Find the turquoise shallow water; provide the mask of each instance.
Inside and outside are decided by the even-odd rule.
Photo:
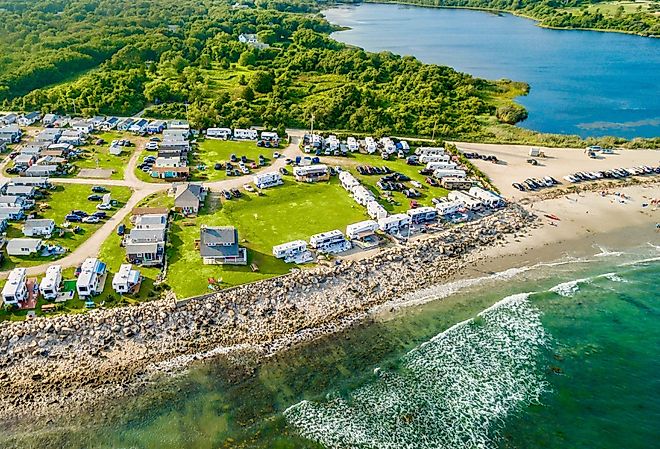
[[[20,437],[19,447],[178,448],[248,447],[253,448],[424,448],[428,447],[539,448],[648,448],[660,441],[660,353],[660,262],[657,249],[647,244],[633,254],[605,253],[587,260],[568,259],[555,264],[523,267],[470,283],[447,297],[457,286],[437,288],[436,295],[445,299],[406,309],[388,319],[320,340],[280,355],[260,365],[246,359],[221,361],[176,380],[166,389],[116,404],[122,417],[100,427],[78,426]]]

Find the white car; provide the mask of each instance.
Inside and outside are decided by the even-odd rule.
[[[94,216],[92,215],[85,217],[82,220],[83,223],[99,223],[100,221],[99,217]]]
[[[411,181],[411,184],[416,188],[420,189],[422,188],[422,184],[420,182],[416,181],[412,180],[414,181]]]
[[[276,159],[280,157],[280,153],[278,152],[274,152],[273,154],[273,158],[277,158]]]
[[[113,207],[109,204],[105,203],[101,204],[99,204],[95,207],[99,210],[111,210],[112,208]]]
[[[249,184],[244,184],[243,187],[246,191],[251,192],[255,192],[255,190],[253,186]]]
[[[241,167],[241,170],[243,174],[249,174],[250,172],[250,171],[246,166],[242,166],[244,167]]]

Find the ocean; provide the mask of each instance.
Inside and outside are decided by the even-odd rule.
[[[205,449],[226,448],[455,448],[553,448],[646,449],[660,442],[660,271],[660,247],[649,243],[623,253],[595,247],[592,255],[584,258],[566,257],[554,262],[519,268],[433,288],[407,299],[416,304],[394,312],[378,313],[376,321],[293,349],[259,363],[247,357],[224,359],[195,370],[139,397],[112,404],[117,415],[101,426],[84,419],[66,428],[19,436],[20,447]]]

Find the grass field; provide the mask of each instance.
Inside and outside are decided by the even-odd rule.
[[[626,14],[634,13],[640,11],[647,11],[650,9],[653,2],[649,1],[612,1],[610,2],[603,2],[591,4],[586,7],[586,10],[592,13],[599,11],[605,16],[615,16],[619,7],[623,7],[623,13]],[[574,13],[579,11],[581,7],[570,7],[564,9]]]
[[[222,280],[222,288],[263,279],[286,273],[293,267],[272,256],[272,246],[297,239],[307,239],[314,234],[335,229],[345,230],[347,224],[367,219],[366,211],[354,202],[334,178],[330,183],[312,184],[298,184],[287,179],[283,186],[264,190],[265,195],[244,194],[241,199],[221,200],[216,196],[210,196],[205,207],[197,218],[176,220],[171,234],[168,255],[169,265],[167,282],[180,298],[209,292],[207,279]],[[248,247],[248,262],[259,265],[260,272],[252,272],[249,266],[237,266],[204,265],[194,242],[199,238],[200,225],[232,225],[237,227],[242,246]]]
[[[277,149],[258,147],[255,141],[230,141],[215,139],[205,139],[200,141],[197,151],[190,157],[190,164],[192,172],[192,180],[197,181],[214,181],[228,178],[227,177],[224,169],[215,171],[214,165],[220,162],[224,163],[230,160],[230,156],[234,154],[239,158],[244,155],[248,158],[248,167],[251,162],[258,162],[259,155],[263,155],[266,159],[266,163],[269,165],[274,151],[281,151],[282,145]],[[199,166],[205,166],[204,170],[198,169]]]
[[[136,147],[121,147],[125,149],[121,155],[117,156],[109,154],[110,143],[114,140],[121,139],[128,139],[135,143],[135,136],[128,133],[124,133],[112,131],[91,135],[89,139],[92,143],[98,139],[102,139],[106,142],[100,146],[92,145],[88,145],[80,148],[85,150],[81,159],[73,161],[73,164],[80,169],[93,169],[98,168],[105,169],[109,169],[113,171],[110,179],[124,179],[124,168],[128,163]]]
[[[87,197],[92,193],[90,185],[81,185],[70,184],[66,185],[60,185],[43,200],[39,201],[33,212],[37,218],[53,219],[58,227],[64,222],[64,217],[72,210],[82,210],[90,214],[96,210],[97,202],[88,201]],[[44,243],[60,245],[72,251],[79,246],[93,234],[102,224],[75,223],[83,230],[77,234],[68,229],[61,238],[56,234]],[[2,265],[3,270],[10,269],[18,265],[23,266],[33,266],[59,258],[54,256],[48,257],[33,256],[27,257],[10,256],[6,255]],[[115,200],[119,201],[120,206],[112,210],[106,211],[108,216],[112,216],[117,209],[130,198],[132,192],[129,187],[115,186],[106,186]],[[7,238],[23,237],[22,230],[23,222],[11,222],[7,230]],[[48,205],[40,207],[41,204]]]

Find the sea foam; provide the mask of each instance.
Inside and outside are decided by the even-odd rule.
[[[433,448],[484,448],[493,446],[504,419],[515,410],[527,404],[539,401],[547,386],[539,360],[540,351],[549,343],[549,336],[542,326],[539,313],[528,301],[528,293],[508,297],[482,312],[475,318],[457,324],[401,357],[399,370],[376,369],[373,373],[375,378],[346,397],[331,395],[321,402],[303,401],[287,409],[284,414],[290,425],[303,436],[330,448],[418,449]]]

